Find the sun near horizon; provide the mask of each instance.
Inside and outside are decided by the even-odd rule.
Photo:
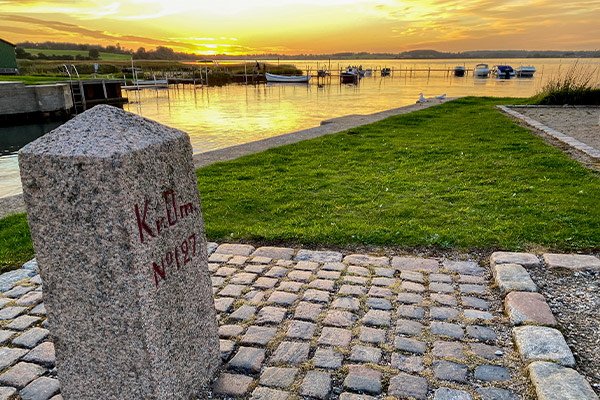
[[[553,0],[508,0],[501,2],[490,0],[380,0],[376,1],[354,0],[224,0],[219,2],[175,0],[129,0],[109,1],[89,0],[85,2],[70,0],[0,0],[0,37],[13,42],[41,42],[48,41],[111,45],[119,43],[121,47],[134,50],[143,47],[149,50],[161,46],[170,47],[176,51],[206,55],[223,54],[233,55],[252,54],[322,54],[340,52],[398,53],[403,51],[424,48],[455,52],[473,50],[594,50],[600,48],[600,0],[560,2]]]

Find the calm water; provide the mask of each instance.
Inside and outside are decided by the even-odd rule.
[[[519,97],[528,97],[536,93],[549,78],[567,70],[576,60],[545,59],[501,60],[363,60],[351,61],[286,61],[282,63],[295,65],[304,70],[330,66],[335,71],[348,65],[362,65],[363,69],[388,67],[395,69],[392,76],[382,77],[377,73],[362,79],[359,84],[340,84],[337,76],[318,84],[314,77],[309,84],[285,84],[233,85],[205,88],[188,85],[171,86],[170,90],[146,90],[125,92],[130,102],[123,109],[188,132],[196,153],[227,147],[316,126],[323,120],[350,114],[366,114],[416,103],[420,93],[427,97],[445,94],[449,97],[472,95],[476,96]],[[470,74],[464,77],[457,77],[442,71],[413,71],[418,70],[448,70],[457,65],[463,65],[470,69],[483,61],[491,67],[496,64],[509,64],[516,68],[521,65],[534,65],[537,70],[534,78],[517,78],[505,80],[475,78]],[[0,197],[20,192],[20,188],[15,155],[0,155]],[[595,75],[594,80],[600,81],[600,59],[580,59],[577,64]],[[249,61],[249,70],[254,65]]]

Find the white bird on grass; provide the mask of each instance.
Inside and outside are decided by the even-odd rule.
[[[442,95],[434,97],[437,99],[444,100],[446,96],[446,94],[444,94]]]
[[[420,93],[420,96],[418,102],[421,103],[428,102],[428,101],[423,95],[423,93]]]

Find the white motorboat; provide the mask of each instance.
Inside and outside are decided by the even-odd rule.
[[[533,66],[521,66],[516,69],[516,75],[519,77],[533,77],[533,76],[536,71],[535,67]]]
[[[280,75],[265,73],[266,78],[267,82],[272,82],[295,83],[308,83],[311,78],[311,75],[292,76]]]
[[[488,65],[486,64],[477,64],[474,69],[473,73],[475,77],[485,77],[489,76],[490,70]]]

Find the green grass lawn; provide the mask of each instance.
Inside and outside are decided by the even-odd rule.
[[[85,50],[64,50],[42,49],[23,49],[28,53],[37,55],[39,53],[49,56],[54,55],[70,55],[74,57],[78,55],[87,57],[89,55],[89,51]],[[131,55],[108,53],[104,52],[100,52],[100,60],[131,60]]]
[[[494,104],[512,104],[525,101],[513,99],[465,98],[409,114],[389,118],[381,122],[352,129],[356,134],[340,133],[281,147],[197,170],[207,235],[212,240],[257,240],[266,242],[328,246],[363,244],[462,250],[495,249],[517,250],[546,248],[557,251],[600,251],[600,174],[585,168],[525,129],[517,125],[494,108]],[[25,216],[21,214],[0,221],[0,268],[20,264],[33,256]]]
[[[215,240],[257,240],[325,245],[367,244],[467,249],[477,248],[520,249],[545,247],[560,251],[582,250],[591,251],[600,249],[600,175],[586,169],[494,109],[494,104],[512,104],[520,100],[466,98],[414,113],[394,117],[352,130],[358,134],[339,133],[206,167],[197,171],[208,238]]]
[[[2,81],[12,81],[23,82],[27,85],[33,85],[46,84],[58,81],[68,81],[70,78],[59,75],[16,75],[14,76],[2,76],[0,79]]]

